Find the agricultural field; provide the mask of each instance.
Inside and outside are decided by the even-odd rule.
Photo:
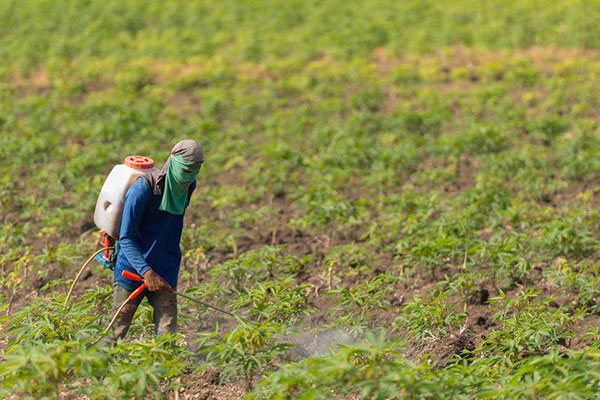
[[[2,0],[0,10],[0,398],[7,399],[414,399],[596,399],[600,384],[600,3],[589,0],[308,1]],[[131,154],[144,154],[162,165],[174,143],[183,138],[195,139],[204,147],[205,159],[185,221],[180,291],[245,317],[237,320],[181,299],[178,335],[154,337],[151,306],[142,302],[127,339],[114,346],[94,345],[112,315],[112,273],[95,262],[83,275],[68,306],[63,305],[69,285],[85,259],[99,247],[93,213],[98,193],[110,169]]]

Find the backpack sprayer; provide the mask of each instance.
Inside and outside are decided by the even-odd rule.
[[[95,259],[102,265],[112,271],[115,266],[119,250],[118,240],[124,205],[124,197],[130,186],[140,177],[149,181],[150,174],[156,171],[153,160],[147,157],[139,156],[127,156],[122,164],[116,165],[111,171],[101,189],[96,205],[94,215],[94,223],[101,231],[100,243],[102,247],[91,255],[79,270],[72,283],[64,303],[66,306],[81,275],[90,262]]]
[[[84,263],[74,278],[64,302],[66,306],[80,277],[85,269],[94,259],[109,270],[113,271],[120,249],[118,240],[121,221],[123,212],[125,195],[130,186],[140,177],[144,178],[148,183],[150,179],[150,174],[156,171],[153,160],[147,157],[139,156],[127,156],[122,164],[116,165],[111,171],[101,189],[96,205],[94,216],[94,222],[100,230],[101,235],[100,242],[101,248],[93,253]],[[109,324],[103,333],[109,332],[117,316],[128,302],[133,300],[145,290],[146,286],[141,276],[123,270],[122,276],[142,283],[117,310]],[[232,313],[216,307],[179,292],[173,292],[177,295],[183,297],[203,306],[244,321],[249,322],[241,317]]]

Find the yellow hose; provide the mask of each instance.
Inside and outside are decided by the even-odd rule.
[[[66,306],[71,296],[75,286],[80,277],[84,270],[91,261],[100,253],[106,250],[111,250],[114,248],[112,247],[105,247],[98,250],[91,255],[83,265],[79,271],[74,279],[72,284],[70,288],[64,303],[64,306]]]
[[[117,317],[121,311],[128,302],[130,300],[129,296],[120,306],[115,313],[111,320],[109,324],[95,341],[91,343],[91,347],[92,346],[99,342],[106,334],[110,329],[114,323]]]

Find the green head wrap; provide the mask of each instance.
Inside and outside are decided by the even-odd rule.
[[[190,184],[194,181],[201,167],[202,163],[198,158],[194,159],[186,154],[175,154],[177,153],[175,150],[169,158],[165,177],[163,195],[159,209],[176,215],[180,215],[184,214],[185,208],[188,198]],[[201,156],[201,149],[199,155]]]

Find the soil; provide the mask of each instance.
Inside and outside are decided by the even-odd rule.
[[[184,375],[181,379],[181,389],[175,390],[168,398],[171,400],[193,400],[230,400],[242,398],[246,393],[242,382],[219,385],[220,374],[217,370],[209,368],[201,373]]]

